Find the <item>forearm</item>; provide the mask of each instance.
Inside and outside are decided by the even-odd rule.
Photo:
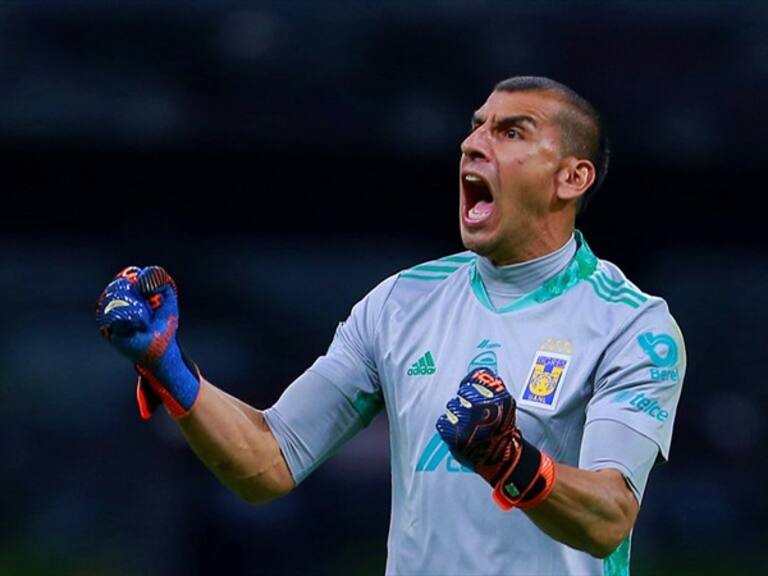
[[[261,412],[217,388],[208,382],[204,382],[198,398],[191,412],[177,421],[191,448],[220,481],[249,502],[262,502],[288,493],[294,486],[292,477],[278,445]]]
[[[574,548],[585,551],[596,557],[606,557],[626,538],[634,524],[638,511],[638,503],[619,470],[611,469],[588,471],[557,463],[556,483],[549,496],[539,505],[524,512],[543,531],[551,537]]]

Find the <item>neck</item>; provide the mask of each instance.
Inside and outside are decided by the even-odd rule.
[[[578,246],[575,237],[572,233],[569,238],[545,254],[517,263],[500,266],[495,265],[493,261],[485,257],[478,257],[476,266],[479,273],[494,306],[501,307],[537,288],[546,280],[560,272],[569,264],[576,252]]]
[[[546,226],[538,226],[535,233],[526,234],[520,241],[503,255],[489,255],[488,257],[494,266],[504,266],[528,262],[543,257],[556,251],[565,245],[574,236],[574,227],[572,223],[568,226],[551,225]]]

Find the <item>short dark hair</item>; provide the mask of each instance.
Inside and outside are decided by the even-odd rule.
[[[494,91],[512,92],[541,91],[554,92],[563,99],[567,107],[557,118],[561,131],[564,154],[573,155],[591,161],[595,167],[596,175],[594,182],[581,198],[578,207],[578,214],[583,213],[589,201],[601,187],[607,174],[610,155],[610,148],[605,128],[601,119],[594,106],[573,90],[565,85],[546,77],[528,76],[516,76],[505,79],[495,85]]]

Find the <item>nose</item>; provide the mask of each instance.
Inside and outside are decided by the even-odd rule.
[[[482,125],[474,130],[465,138],[460,147],[462,154],[468,158],[473,159],[487,159],[489,156],[489,147],[487,131]]]

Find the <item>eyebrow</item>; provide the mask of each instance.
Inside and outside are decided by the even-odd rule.
[[[507,116],[496,119],[496,129],[504,129],[513,126],[521,126],[524,124],[528,124],[533,128],[537,128],[537,123],[535,119],[528,115],[514,115],[512,116]],[[471,125],[472,129],[476,129],[477,127],[485,122],[485,118],[478,113],[474,113],[471,120]]]

